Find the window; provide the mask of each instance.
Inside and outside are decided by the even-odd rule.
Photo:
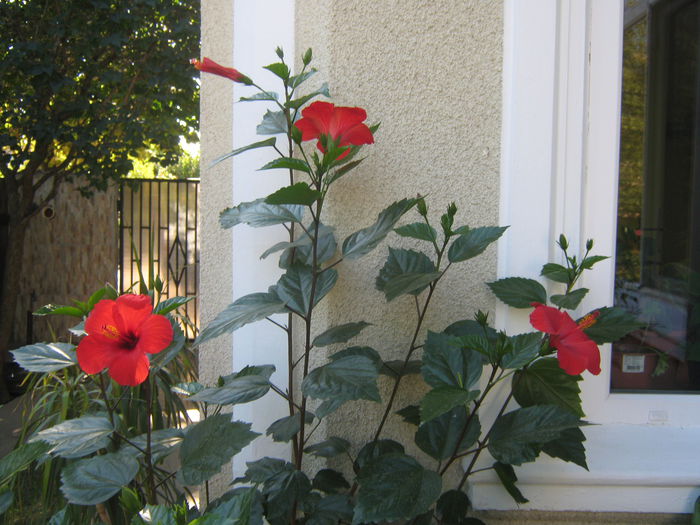
[[[700,138],[698,134],[700,78],[698,73],[700,2],[696,0],[626,0],[625,8],[620,164],[615,281],[615,304],[633,312],[646,325],[613,346],[611,388],[613,392],[700,391],[700,172],[699,168]]]

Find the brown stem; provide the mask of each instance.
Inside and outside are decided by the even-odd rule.
[[[156,503],[156,497],[154,471],[152,460],[152,426],[151,415],[153,403],[152,388],[151,379],[152,381],[152,376],[150,374],[144,384],[144,387],[147,404],[146,422],[147,438],[146,442],[145,459],[147,474],[147,495],[148,503],[155,505]]]

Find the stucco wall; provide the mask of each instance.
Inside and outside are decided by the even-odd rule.
[[[365,163],[334,185],[323,221],[335,227],[339,241],[357,229],[371,224],[378,213],[391,202],[420,193],[426,196],[435,223],[452,200],[460,207],[455,224],[477,226],[498,224],[502,41],[502,2],[477,0],[398,2],[393,0],[311,1],[296,2],[296,51],[298,57],[308,46],[314,49],[314,64],[321,72],[317,82],[328,81],[334,104],[365,107],[370,122],[382,122],[374,145],[365,147]],[[387,359],[400,358],[409,344],[416,318],[414,303],[405,297],[390,303],[373,287],[375,278],[388,253],[387,246],[411,245],[393,234],[390,239],[365,258],[339,265],[339,282],[326,300],[323,322],[327,327],[346,322],[364,320],[374,324],[352,343],[371,345]],[[424,327],[439,331],[456,320],[471,318],[476,309],[492,310],[495,302],[484,283],[496,277],[496,250],[492,248],[476,260],[454,266],[439,287]],[[376,428],[380,414],[375,403],[353,403],[340,410],[325,432],[359,441]],[[417,383],[404,382],[396,409],[416,399]],[[394,420],[385,436],[411,430]],[[417,221],[418,215],[413,211],[406,220]],[[320,362],[329,352],[315,354]]]

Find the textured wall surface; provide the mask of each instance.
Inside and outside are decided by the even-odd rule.
[[[374,145],[365,147],[366,159],[362,166],[335,184],[323,220],[334,227],[339,241],[358,228],[370,225],[376,215],[391,202],[420,193],[426,195],[435,222],[451,200],[460,206],[455,223],[475,226],[498,224],[502,45],[502,1],[471,0],[398,2],[391,0],[304,1],[297,3],[297,56],[310,46],[314,51],[314,65],[321,70],[320,81],[329,81],[334,104],[365,107],[370,122],[382,122]],[[402,356],[410,341],[416,318],[414,302],[405,297],[388,304],[381,293],[374,289],[374,280],[388,253],[387,246],[411,246],[394,234],[367,257],[339,265],[340,280],[326,300],[325,327],[351,321],[365,320],[374,324],[352,343],[372,345],[388,359]],[[491,309],[495,303],[484,282],[496,278],[496,251],[492,247],[478,259],[455,266],[439,286],[425,326],[438,331],[457,320],[471,318],[476,308]],[[340,412],[330,425],[333,434],[357,439],[366,438],[371,428],[375,428],[379,416],[373,403],[355,403]],[[416,399],[417,383],[404,382],[396,409]],[[386,435],[410,430],[394,420]],[[411,211],[405,221],[415,221],[420,217]],[[323,360],[328,352],[318,353],[317,358]]]
[[[231,230],[222,230],[219,225],[218,217],[221,210],[231,205],[233,183],[229,163],[223,163],[210,168],[210,163],[224,152],[230,151],[232,143],[233,91],[231,81],[212,75],[202,75],[200,117],[201,158],[200,211],[199,225],[200,229],[200,326],[205,326],[222,310],[229,304],[232,294],[232,276],[231,263],[232,243]],[[202,3],[202,55],[224,64],[231,64],[233,42],[233,2],[226,0],[208,0]],[[199,363],[200,381],[205,384],[213,384],[219,376],[228,374],[232,371],[231,346],[231,337],[227,335],[199,347]],[[230,475],[221,475],[210,482],[212,493],[224,493],[230,480]]]
[[[46,217],[52,213],[45,209],[31,221],[25,242],[25,250],[22,275],[15,319],[15,329],[13,339],[18,343],[25,344],[28,334],[32,341],[52,341],[51,328],[61,340],[66,338],[66,329],[76,324],[75,319],[56,316],[27,318],[27,314],[48,303],[61,304],[71,304],[72,299],[85,300],[95,291],[108,282],[115,286],[118,256],[117,217],[117,190],[114,186],[104,193],[97,192],[91,198],[83,198],[71,184],[63,184],[50,207],[54,215],[50,218]],[[27,333],[27,323],[31,323],[31,334]]]

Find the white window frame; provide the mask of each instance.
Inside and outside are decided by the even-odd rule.
[[[563,231],[579,254],[587,238],[595,239],[595,254],[615,255],[623,25],[623,0],[506,0],[504,6],[504,53],[501,212],[500,223],[512,225],[499,247],[498,276],[525,276],[539,279],[539,271],[544,261],[562,262],[554,241]],[[610,393],[610,345],[602,345],[603,372],[597,377],[586,373],[581,386],[585,413],[596,426],[585,428],[589,472],[572,465],[544,458],[518,469],[520,488],[532,502],[527,509],[659,512],[690,512],[700,489],[700,454],[696,451],[700,438],[700,395]],[[578,313],[613,303],[614,261],[612,257],[587,275],[581,284],[591,290]],[[496,479],[491,475],[480,477],[474,488],[473,499],[476,508],[515,508]],[[516,333],[529,329],[527,313],[499,306],[496,316],[498,327]],[[542,281],[552,293],[557,287]]]

